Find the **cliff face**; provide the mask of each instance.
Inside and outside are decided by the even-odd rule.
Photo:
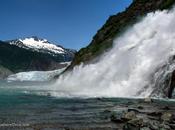
[[[0,65],[0,79],[6,78],[7,76],[13,73],[14,72],[12,72],[8,69],[3,67],[3,66]]]
[[[86,47],[81,49],[78,53],[76,53],[75,57],[71,65],[68,69],[69,70],[73,68],[74,66],[79,64],[82,62],[87,63],[90,61],[91,61],[101,54],[109,49],[112,45],[113,40],[123,32],[126,28],[135,23],[143,16],[150,12],[152,12],[158,10],[168,9],[172,7],[172,6],[175,2],[175,0],[133,0],[133,2],[125,11],[109,17],[109,18],[104,25],[97,33],[93,38],[92,42]]]

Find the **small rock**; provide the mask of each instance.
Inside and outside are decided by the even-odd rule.
[[[172,116],[172,121],[174,121],[175,123],[175,112]]]
[[[144,109],[143,106],[139,106],[136,108],[140,109]]]
[[[153,102],[151,98],[149,97],[147,98],[146,99],[145,97],[144,102],[149,103]]]
[[[134,108],[128,108],[128,112],[133,111],[137,113],[140,113],[140,111]]]
[[[136,119],[133,119],[129,121],[123,126],[123,130],[140,130],[141,126],[143,126],[143,119],[139,118],[134,118]],[[148,128],[148,130],[149,130],[149,129]]]
[[[171,109],[167,106],[166,106],[161,109],[165,110],[169,110]]]
[[[175,123],[171,124],[169,124],[170,127],[174,130],[175,130]]]
[[[132,125],[128,123],[127,123],[123,126],[123,130],[140,130],[140,128]]]
[[[110,117],[111,121],[118,123],[123,123],[125,121],[121,118],[123,117],[123,113],[118,113],[118,114],[114,112],[110,114],[112,115]]]
[[[131,112],[127,112],[124,116],[124,119],[128,120],[132,120],[132,119],[136,118],[136,115],[134,111],[129,111]]]
[[[136,119],[131,119],[133,120],[128,121],[128,123],[134,126],[140,127],[143,126],[143,119],[139,118],[134,118]]]
[[[150,121],[149,124],[151,130],[159,130],[160,126],[159,127],[160,123],[157,121]]]
[[[161,116],[161,118],[164,122],[165,121],[169,122],[172,121],[173,115],[170,113],[167,112],[165,113]]]
[[[157,111],[153,112],[147,113],[147,115],[154,116],[159,116],[159,117],[163,114],[160,112]]]
[[[139,130],[150,130],[150,128],[148,127],[144,127]]]
[[[164,123],[160,125],[161,129],[170,130],[171,130],[170,126],[166,124],[165,125]]]
[[[111,113],[111,110],[106,110],[108,109],[104,110],[104,113]]]

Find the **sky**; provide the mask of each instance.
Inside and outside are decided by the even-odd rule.
[[[67,48],[70,48],[78,50],[83,47],[87,46],[90,42],[98,30],[103,26],[105,22],[110,16],[122,11],[130,5],[132,0],[0,0],[0,40],[9,40],[34,36],[38,36],[38,37],[47,39],[47,40],[63,46]]]

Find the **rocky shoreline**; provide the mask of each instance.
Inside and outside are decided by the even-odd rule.
[[[5,129],[12,130],[69,130],[175,130],[175,102],[167,99],[161,100],[146,98],[148,99],[128,99],[130,100],[124,99],[104,99],[98,98],[96,99],[91,99],[80,101],[75,99],[74,101],[78,103],[77,106],[68,107],[67,110],[64,108],[68,113],[57,114],[60,113],[59,107],[51,108],[47,108],[48,110],[45,108],[40,109],[40,111],[44,111],[44,113],[40,112],[38,114],[38,110],[36,110],[38,115],[41,116],[39,119],[39,122],[31,115],[36,116],[31,113],[25,118],[34,119],[33,123],[29,123],[24,120],[24,124],[11,124],[4,126],[1,122],[0,129],[7,130]],[[47,114],[51,117],[45,117],[44,122],[43,120],[41,115]],[[65,118],[64,121],[59,120]],[[90,104],[91,107],[87,108]],[[95,103],[98,106],[94,106]],[[31,109],[36,109],[32,107]],[[71,100],[73,99],[68,99]]]
[[[155,102],[151,99],[145,99],[144,102],[142,102],[135,106],[129,107],[128,108],[128,109],[123,112],[120,113],[114,112],[111,114],[111,121],[112,121],[119,125],[121,127],[118,129],[129,130],[175,130],[175,106],[168,105],[162,106],[161,104],[153,103]]]

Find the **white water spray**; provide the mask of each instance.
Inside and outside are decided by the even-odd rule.
[[[98,63],[83,66],[82,65],[75,67],[73,71],[67,74],[60,77],[54,85],[49,87],[52,91],[51,95],[58,96],[64,96],[68,95],[73,96],[101,97],[130,97],[139,96],[144,97],[149,96],[153,89],[150,84],[155,71],[168,61],[169,58],[175,54],[175,9],[171,11],[160,11],[153,13],[149,13],[143,20],[136,24],[132,27],[124,34],[120,37],[114,40],[114,44],[113,48],[102,57]],[[144,89],[145,91],[139,92]]]

